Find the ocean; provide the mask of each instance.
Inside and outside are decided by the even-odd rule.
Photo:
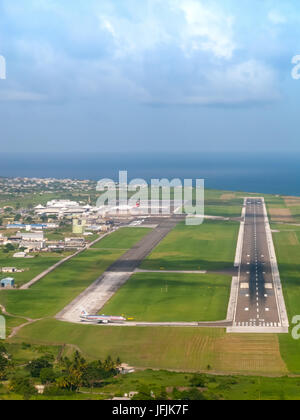
[[[30,154],[26,155],[16,154],[1,154],[0,176],[9,177],[36,177],[43,178],[48,177],[99,180],[103,178],[110,178],[117,181],[119,170],[127,170],[129,181],[135,178],[142,178],[148,182],[153,178],[205,179],[206,188],[262,193],[267,193],[300,196],[300,155],[284,153],[270,154],[248,153],[185,153],[181,154],[169,153],[138,153],[118,154],[114,153],[74,154]]]

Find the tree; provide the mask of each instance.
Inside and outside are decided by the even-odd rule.
[[[10,381],[10,385],[9,387],[10,391],[14,392],[14,393],[22,395],[24,399],[28,399],[33,395],[37,393],[37,391],[33,385],[33,384],[29,378],[23,378],[15,377]]]
[[[8,253],[14,251],[15,249],[15,248],[12,244],[8,243],[9,244],[6,244],[3,250],[4,253]]]
[[[6,353],[1,353],[0,351],[0,379],[4,379],[6,375],[7,368],[9,363]]]
[[[205,386],[205,379],[203,375],[195,375],[191,378],[190,383],[192,387],[199,387],[204,388]]]
[[[191,390],[182,392],[181,397],[182,400],[206,400],[202,392],[201,392],[196,388],[192,388]]]
[[[45,357],[43,357],[29,362],[26,367],[29,371],[31,376],[34,378],[39,378],[41,373],[42,369],[48,368],[52,368],[52,366],[49,362]]]
[[[154,399],[151,393],[151,391],[146,385],[142,384],[139,386],[138,393],[131,399],[136,400],[152,400]]]
[[[75,391],[83,384],[83,379],[82,379],[86,369],[86,362],[84,358],[80,354],[77,350],[73,356],[71,360],[66,357],[62,360],[63,372],[63,376],[57,379],[57,384],[59,388],[71,391]]]
[[[14,218],[14,221],[18,222],[19,221],[20,221],[22,217],[21,214],[16,214]]]
[[[102,362],[98,360],[99,361],[94,361],[88,364],[86,368],[82,379],[85,386],[92,387],[93,387],[97,384],[100,384],[104,379],[115,376],[117,372],[116,368],[111,368],[110,366],[109,370]]]
[[[42,383],[42,384],[46,385],[49,384],[54,383],[56,379],[56,375],[53,369],[54,368],[42,368],[40,372],[40,379]]]

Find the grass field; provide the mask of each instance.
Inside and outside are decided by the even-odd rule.
[[[300,315],[300,236],[300,226],[291,225],[293,226],[276,224],[273,227],[281,232],[273,234],[274,241],[284,293],[285,301],[288,313],[290,324],[290,334],[283,335],[279,336],[281,353],[283,358],[291,372],[300,374],[300,341],[292,339],[291,331],[294,326],[291,324],[292,318],[296,315]]]
[[[142,263],[140,267],[144,269],[167,270],[202,270],[221,271],[233,267],[236,246],[239,227],[239,223],[233,222],[205,221],[201,226],[186,226],[183,222],[174,229],[167,236]]]
[[[14,267],[18,269],[24,269],[25,271],[21,273],[14,273],[10,274],[6,273],[0,273],[0,278],[9,277],[14,277],[17,287],[19,287],[31,280],[38,275],[65,257],[72,253],[54,254],[56,253],[45,253],[35,254],[35,258],[13,258],[13,253],[6,254],[0,251],[0,267]]]
[[[139,273],[132,276],[129,281],[125,284],[101,310],[101,313],[111,314],[122,313],[134,318],[137,321],[168,321],[172,322],[181,321],[209,321],[224,320],[226,316],[227,307],[229,299],[231,279],[229,276],[213,275],[185,274],[155,273]]]
[[[149,228],[135,228],[125,227],[118,230],[111,235],[104,238],[93,246],[93,248],[98,249],[120,249],[127,250],[131,248],[140,240],[147,234],[152,230]]]
[[[67,305],[73,299],[77,296],[94,281],[118,258],[126,251],[122,249],[102,249],[98,248],[85,251],[64,264],[38,282],[28,290],[4,290],[0,292],[0,301],[6,308],[8,312],[15,315],[24,316],[32,318],[39,318],[53,316]],[[135,232],[139,239],[144,235],[148,233],[145,228]],[[119,231],[112,234],[111,236],[120,235]],[[131,247],[132,238],[127,243]],[[128,235],[125,230],[122,235]],[[127,241],[124,241],[123,247]]]
[[[277,335],[257,335],[253,334],[229,335],[222,329],[183,328],[137,327],[115,327],[91,325],[74,325],[49,319],[35,323],[22,329],[14,341],[19,343],[28,342],[47,345],[51,344],[60,345],[67,343],[78,346],[88,359],[103,359],[109,354],[113,357],[120,357],[122,361],[137,367],[144,367],[188,371],[207,371],[209,365],[212,372],[230,372],[250,374],[286,374],[287,370],[280,356],[278,340]]]
[[[5,333],[7,338],[11,333],[13,328],[21,325],[25,323],[27,321],[23,319],[15,317],[5,316],[5,325],[6,329]],[[1,310],[0,311],[0,316],[3,316],[3,314]]]
[[[239,197],[237,193],[224,191],[212,190],[205,190],[205,214],[208,215],[220,216],[231,217],[240,217],[243,203],[243,198]]]

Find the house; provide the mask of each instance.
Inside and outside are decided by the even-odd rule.
[[[122,374],[134,373],[135,372],[135,368],[128,365],[129,364],[123,363],[118,367],[119,372]]]
[[[13,288],[15,284],[15,280],[12,278],[5,278],[1,280],[0,281],[0,288]]]
[[[28,251],[29,252],[38,252],[45,248],[45,243],[44,241],[40,242],[32,241],[21,241],[20,246],[20,248],[22,248]]]
[[[1,271],[4,273],[12,273],[17,272],[17,269],[14,267],[2,267]]]

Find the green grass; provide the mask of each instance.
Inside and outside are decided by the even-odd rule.
[[[99,242],[94,245],[93,248],[98,249],[122,249],[126,250],[131,248],[146,235],[152,230],[149,228],[135,228],[125,227],[118,230],[111,235],[104,238]]]
[[[0,292],[0,301],[6,308],[8,312],[16,315],[29,317],[34,319],[39,318],[53,316],[77,296],[102,274],[113,262],[123,254],[125,250],[121,249],[103,249],[99,248],[85,251],[64,264],[38,282],[28,290],[4,290]],[[111,234],[113,242],[115,234],[120,239],[124,234],[127,239],[127,230],[122,230]],[[147,230],[143,229],[139,236],[147,234]],[[127,241],[128,246],[130,241]]]
[[[201,375],[205,384],[204,396],[209,399],[215,398],[229,400],[281,400],[285,399],[300,400],[300,382],[299,378],[290,378],[286,377],[276,378],[269,378],[250,376],[223,376]],[[162,390],[167,391],[168,395],[172,396],[175,388],[179,389],[191,387],[191,380],[194,376],[194,374],[163,371],[143,370],[131,374],[121,375],[109,381],[101,388],[101,392],[113,395],[117,393],[123,395],[132,391],[136,391],[141,384],[154,392],[155,395],[159,395]]]
[[[6,337],[8,337],[11,333],[13,328],[23,324],[27,321],[21,318],[14,317],[3,315],[2,311],[0,309],[0,316],[3,316],[5,319],[6,333]]]
[[[231,280],[230,276],[210,275],[157,273],[140,273],[132,276],[129,281],[125,284],[101,310],[101,313],[112,314],[116,314],[123,313],[127,316],[132,317],[137,321],[168,321],[172,322],[181,321],[213,321],[225,319],[229,297]]]
[[[136,392],[142,387],[152,392],[157,396],[161,395],[161,391],[166,392],[168,398],[177,399],[181,392],[192,389],[191,380],[196,377],[193,373],[183,372],[173,372],[162,370],[154,370],[146,369],[108,379],[103,381],[101,388],[81,388],[79,393],[70,393],[60,396],[35,396],[31,399],[38,400],[98,400],[109,399],[115,396],[123,396],[132,392]],[[299,378],[280,377],[281,378],[272,378],[252,376],[216,376],[207,374],[199,376],[204,385],[201,391],[206,399],[211,400],[221,399],[222,400],[300,400],[300,382]],[[0,400],[5,400],[10,399],[15,400],[24,398],[15,394],[9,394],[6,385],[0,388]]]
[[[241,197],[239,197],[234,193],[226,191],[206,190],[205,193],[205,214],[208,215],[230,217],[240,217],[241,215],[243,200]],[[227,199],[222,199],[221,197],[226,194],[236,195],[234,197]]]
[[[234,335],[227,334],[223,329],[190,328],[132,327],[125,327],[93,325],[75,325],[54,320],[48,319],[24,327],[12,341],[16,343],[28,342],[37,344],[56,345],[71,344],[80,348],[87,360],[103,359],[110,355],[114,358],[120,357],[122,361],[136,367],[190,371],[206,371],[209,364],[212,372],[226,373],[261,374],[285,374],[286,370],[280,357],[277,335],[246,334]]]
[[[34,258],[13,258],[14,252],[7,254],[0,251],[0,267],[14,267],[18,269],[24,269],[25,271],[21,273],[0,273],[0,278],[9,277],[13,277],[15,280],[16,286],[19,287],[28,282],[41,273],[68,255],[70,255],[70,253],[57,254],[53,253],[47,253],[33,254],[36,255]],[[2,292],[0,291],[0,297]]]
[[[122,253],[122,251],[116,251],[100,250],[96,252],[90,250],[84,252],[61,266],[38,282],[28,290],[0,291],[0,301],[6,308],[8,312],[16,315],[37,318],[53,316],[57,313],[73,299],[77,296],[103,273],[107,267],[111,265]]]
[[[300,240],[300,226],[289,226],[285,224],[278,224],[274,225],[275,230],[280,230],[280,233],[274,233],[273,238],[276,250],[277,257],[281,279],[283,287],[285,302],[291,327],[290,328],[290,334],[279,335],[281,354],[290,372],[300,374],[300,340],[294,340],[291,334],[293,326],[291,323],[292,319],[295,315],[300,315],[300,278],[299,274],[300,270],[300,241],[297,245],[297,239]]]
[[[183,222],[174,229],[167,236],[142,263],[140,268],[152,270],[202,270],[219,271],[226,270],[233,267],[237,239],[239,227],[239,223],[233,222],[205,221],[201,226],[186,226]]]

